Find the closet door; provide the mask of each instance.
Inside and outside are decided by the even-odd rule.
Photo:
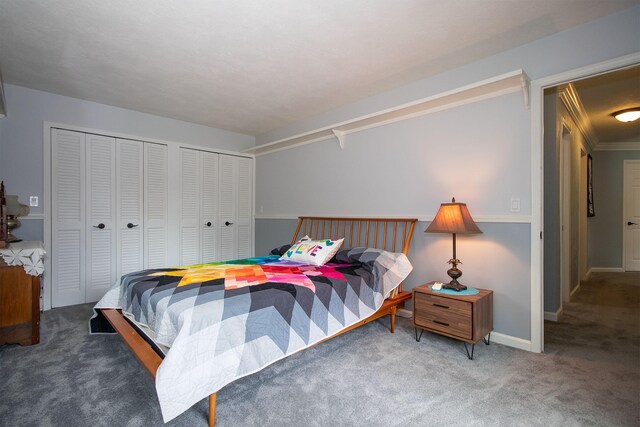
[[[144,143],[144,247],[145,258],[144,263],[144,268],[158,268],[167,267],[168,259],[168,242],[167,238],[168,230],[168,153],[166,145],[151,143]]]
[[[196,264],[200,262],[200,233],[201,229],[200,222],[200,166],[201,160],[199,151],[184,148],[180,150],[181,154],[181,196],[180,200],[181,206],[180,235],[180,265],[186,265]]]
[[[253,163],[253,159],[237,157],[238,167],[237,190],[237,209],[236,213],[237,235],[237,258],[245,258],[253,256]]]
[[[143,143],[139,141],[118,139],[116,151],[117,174],[117,229],[118,253],[117,278],[125,274],[143,269],[143,147]]]
[[[226,155],[220,155],[220,257],[222,261],[237,259],[238,247],[237,230],[237,182],[238,166],[237,157]]]
[[[219,223],[218,214],[219,186],[219,179],[218,181],[219,169],[218,165],[219,159],[219,155],[215,153],[204,152],[200,152],[201,160],[201,168],[200,199],[201,203],[200,214],[200,221],[201,233],[200,237],[201,253],[201,257],[200,262],[205,263],[218,261],[218,227]]]
[[[86,134],[86,245],[87,267],[85,297],[86,302],[94,302],[101,298],[114,282],[116,275],[116,221],[115,208],[116,202],[115,139],[98,135]]]
[[[51,130],[51,152],[52,174],[51,178],[52,238],[51,262],[52,268],[52,308],[75,304],[85,303],[85,278],[86,274],[85,239],[85,133],[55,129]]]
[[[220,155],[220,252],[222,260],[245,258],[253,255],[253,159],[227,155]]]

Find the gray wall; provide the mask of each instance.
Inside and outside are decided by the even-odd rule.
[[[31,209],[31,213],[42,214],[44,205],[43,194],[44,188],[43,163],[43,125],[45,121],[131,135],[142,138],[152,138],[233,151],[239,151],[254,145],[255,137],[195,124],[128,110],[11,85],[4,85],[8,117],[0,119],[0,179],[4,180],[7,194],[18,194],[20,202],[27,204],[29,195],[40,196],[40,205]],[[16,230],[16,236],[26,239],[43,240],[43,220],[22,220],[22,227]]]
[[[290,217],[302,214],[408,215],[426,218],[436,213],[439,203],[446,201],[453,195],[469,204],[472,215],[479,217],[509,217],[509,198],[521,197],[523,215],[530,215],[531,183],[530,157],[531,145],[531,123],[529,111],[523,109],[520,95],[513,94],[348,135],[345,149],[340,151],[336,141],[325,141],[259,157],[256,163],[257,186],[256,210],[265,217],[257,221],[256,247],[263,251],[289,240],[294,224],[283,224],[277,217]],[[364,115],[453,89],[517,69],[523,69],[533,80],[636,52],[640,35],[640,5],[632,8],[439,75],[403,86],[256,137],[256,144],[266,143]],[[494,313],[496,331],[524,339],[530,338],[530,225],[481,221],[482,235],[460,239],[459,248],[464,276],[468,283],[495,290],[496,302]],[[431,236],[421,233],[424,223],[417,232],[409,258],[416,268],[407,282],[408,287],[430,280],[445,278],[446,262],[450,256],[450,239],[445,236]],[[546,238],[555,238],[547,231]]]
[[[623,193],[623,160],[640,160],[640,151],[595,151],[593,155],[593,177],[595,217],[589,218],[588,251],[588,268],[624,268],[624,262],[622,257],[623,237],[622,197]]]

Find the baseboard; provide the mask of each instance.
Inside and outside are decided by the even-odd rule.
[[[401,308],[396,311],[397,316],[405,318],[412,318],[412,311],[404,308]]]
[[[588,271],[586,275],[588,278],[592,273],[607,272],[625,272],[625,269],[621,267],[593,267],[588,270]]]
[[[496,332],[491,332],[490,342],[500,344],[519,349],[527,351],[531,351],[531,341]]]
[[[563,308],[561,307],[555,312],[549,312],[545,311],[544,314],[544,320],[554,321],[555,322],[559,321],[562,315]]]
[[[578,284],[571,290],[569,299],[571,300],[576,293],[580,290],[580,282],[578,282]]]

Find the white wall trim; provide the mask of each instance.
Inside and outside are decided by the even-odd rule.
[[[563,312],[563,308],[562,306],[555,312],[549,312],[545,311],[544,314],[544,320],[546,320],[556,322],[560,320],[562,316]]]
[[[622,267],[594,267],[590,268],[587,274],[587,276],[588,276],[593,273],[615,272],[625,272],[625,269]]]
[[[525,215],[474,215],[474,219],[476,223],[514,223],[529,224],[531,221],[531,216]],[[351,217],[356,218],[416,218],[420,221],[428,222],[433,221],[435,214],[417,214],[413,215],[405,214],[385,214],[379,215],[364,214],[360,215],[350,215],[346,216],[340,215],[341,218],[347,218]],[[297,220],[299,216],[305,216],[302,214],[298,215],[294,214],[256,214],[255,216],[256,220]],[[315,214],[312,216],[318,216],[335,217],[335,215],[327,214]]]
[[[640,141],[636,142],[615,142],[599,143],[595,150],[596,151],[640,151]]]
[[[543,254],[542,242],[539,236],[543,231],[543,149],[544,145],[543,136],[543,92],[544,88],[556,86],[578,79],[632,66],[640,62],[640,52],[631,54],[553,75],[532,81],[530,90],[531,104],[531,208],[532,215],[531,228],[531,352],[542,352],[544,348],[543,289]]]
[[[412,311],[408,309],[404,308],[401,308],[396,311],[396,312],[398,316],[405,318],[412,318]]]
[[[570,301],[576,293],[581,289],[581,285],[580,280],[577,285],[571,290],[570,295]]]
[[[531,346],[531,341],[497,332],[491,332],[490,342],[499,344],[527,351],[532,351]]]
[[[557,94],[564,105],[566,110],[573,120],[581,134],[583,135],[588,147],[584,147],[590,151],[599,145],[599,141],[593,129],[590,119],[573,84],[570,83]]]
[[[520,69],[447,91],[352,119],[347,120],[281,139],[252,147],[244,150],[245,153],[252,153],[258,156],[272,153],[338,137],[340,147],[344,148],[345,136],[352,133],[456,107],[516,92],[522,91],[525,109],[529,107],[529,79],[524,71]]]
[[[18,218],[20,221],[27,220],[44,220],[44,213],[31,213],[26,216],[22,216]]]

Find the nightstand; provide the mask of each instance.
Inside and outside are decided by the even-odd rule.
[[[416,341],[420,341],[422,334],[425,330],[463,341],[468,358],[472,360],[475,344],[483,339],[488,346],[490,342],[490,334],[493,328],[493,292],[489,290],[478,289],[479,293],[474,295],[463,295],[451,294],[430,290],[429,286],[436,282],[430,282],[413,289],[413,320],[416,336]],[[472,344],[472,349],[470,354],[466,343]],[[419,337],[418,329],[421,329]]]

